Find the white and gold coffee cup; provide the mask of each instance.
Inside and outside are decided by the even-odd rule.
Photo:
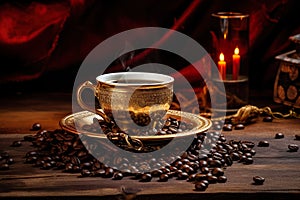
[[[150,132],[157,129],[157,124],[162,124],[161,121],[170,107],[173,99],[173,88],[174,78],[170,76],[156,73],[140,72],[120,72],[105,74],[96,77],[96,86],[89,81],[84,82],[77,90],[77,100],[80,106],[84,109],[95,113],[101,116],[107,123],[114,122],[122,131],[126,132],[135,133],[137,129],[147,132]],[[91,89],[99,103],[101,109],[96,109],[86,103],[83,97],[83,92],[87,89]]]

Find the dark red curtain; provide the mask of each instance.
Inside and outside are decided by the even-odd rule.
[[[55,81],[62,82],[71,81],[84,58],[97,44],[119,32],[138,27],[153,26],[175,29],[193,38],[209,51],[210,45],[209,33],[210,29],[210,18],[212,13],[222,11],[236,11],[250,14],[250,69],[249,74],[252,88],[259,89],[263,88],[272,89],[278,65],[277,67],[274,56],[295,48],[288,39],[291,35],[300,34],[299,7],[296,0],[262,0],[258,1],[222,0],[196,0],[192,1],[180,0],[173,1],[135,0],[118,1],[114,0],[107,1],[85,0],[37,1],[20,0],[18,1],[0,1],[0,54],[1,62],[0,85],[6,86],[10,83],[20,83],[36,80],[50,79],[54,77],[60,77]],[[187,77],[192,73],[188,67],[182,69]]]

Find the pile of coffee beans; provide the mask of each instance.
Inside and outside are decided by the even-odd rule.
[[[65,131],[60,129],[50,131],[41,129],[41,124],[37,123],[33,124],[31,130],[38,131],[32,135],[26,135],[23,140],[14,141],[11,145],[13,147],[21,147],[23,142],[30,142],[34,148],[25,154],[25,163],[30,164],[34,167],[38,167],[42,170],[61,170],[67,173],[78,173],[79,177],[95,177],[108,178],[114,180],[120,180],[126,177],[137,180],[141,182],[148,182],[153,181],[166,182],[171,179],[184,180],[193,183],[195,191],[205,191],[210,184],[223,183],[227,182],[227,178],[224,170],[235,162],[247,165],[254,163],[253,156],[257,153],[254,149],[255,145],[252,141],[232,140],[227,140],[220,130],[229,131],[233,129],[244,129],[243,124],[233,126],[229,121],[223,127],[219,121],[213,121],[213,129],[195,136],[189,148],[180,156],[176,156],[171,163],[153,158],[149,159],[148,162],[134,165],[124,158],[116,158],[117,162],[123,162],[120,168],[115,167],[114,164],[108,165],[91,155],[88,150],[84,140],[77,135]],[[100,127],[111,141],[118,146],[126,146],[127,144],[121,140],[124,134],[114,126],[113,122],[108,124],[95,118],[93,124],[85,127],[88,131],[98,131],[95,129]],[[191,129],[193,125],[178,120],[174,118],[168,118],[165,122],[164,126],[159,130],[152,130],[155,135],[175,134]],[[6,152],[0,153],[0,170],[9,170],[9,166],[14,163],[13,158]],[[254,185],[262,185],[266,179],[260,176],[253,176]],[[299,147],[295,143],[288,145],[288,151],[293,152],[298,151]],[[257,147],[269,147],[269,142],[265,140],[258,142]],[[284,138],[284,133],[276,133],[274,139],[280,139]],[[98,143],[88,144],[93,148],[97,148]],[[299,135],[295,135],[295,140],[299,140]],[[150,167],[149,163],[155,164]]]
[[[78,135],[67,132],[61,129],[51,131],[46,130],[39,129],[36,134],[24,136],[24,142],[30,142],[34,149],[26,153],[24,162],[30,164],[34,167],[38,167],[42,170],[61,170],[67,173],[78,173],[80,177],[95,177],[108,178],[114,180],[120,180],[127,176],[142,182],[148,182],[153,181],[166,182],[170,179],[184,180],[193,183],[196,191],[205,191],[210,184],[223,183],[227,181],[224,170],[235,162],[241,163],[247,165],[253,163],[253,157],[256,153],[253,148],[255,144],[249,141],[231,140],[227,141],[225,137],[220,131],[216,130],[208,131],[194,137],[193,141],[189,148],[180,156],[175,157],[173,162],[169,164],[152,158],[148,163],[156,163],[157,168],[147,171],[145,166],[133,166],[123,158],[123,168],[119,169],[113,166],[108,166],[91,155]],[[188,124],[184,124],[178,120],[170,118],[166,122],[165,126],[168,130],[162,129],[159,134],[172,134],[180,132],[178,128],[180,123],[185,126],[179,127],[190,128]],[[17,147],[22,145],[22,141],[14,141],[11,146]],[[5,159],[8,163],[9,155],[2,153],[0,159]],[[4,164],[0,169],[9,169],[9,163]],[[106,127],[101,123],[101,129]],[[165,163],[163,165],[158,163]]]
[[[150,130],[148,127],[144,129],[141,126],[138,130],[133,128],[129,130],[130,135],[141,135],[146,136],[157,135],[161,135],[174,134],[189,130],[193,128],[193,124],[184,122],[172,117],[168,117],[164,122],[160,121],[158,121]],[[125,135],[126,129],[125,132],[118,127],[114,121],[111,121],[108,123],[101,119],[94,118],[92,124],[88,125],[84,125],[82,128],[86,131],[92,132],[95,133],[102,133],[102,132],[107,135],[107,134],[114,133],[124,133]]]

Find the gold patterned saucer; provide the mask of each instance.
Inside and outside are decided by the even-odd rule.
[[[199,134],[205,132],[210,128],[212,124],[210,120],[201,116],[195,114],[179,111],[173,110],[169,110],[167,113],[166,118],[171,117],[184,122],[193,124],[192,128],[183,132],[175,134],[158,135],[144,136],[130,136],[134,139],[138,139],[144,143],[153,142],[160,142],[165,140],[169,141],[175,137],[182,137]],[[79,112],[72,114],[68,115],[61,119],[60,124],[63,130],[76,134],[80,134],[80,133],[99,138],[99,139],[103,138],[107,138],[105,134],[89,131],[84,130],[83,127],[85,125],[89,125],[93,124],[94,118],[100,119],[102,118],[98,115],[88,111]]]

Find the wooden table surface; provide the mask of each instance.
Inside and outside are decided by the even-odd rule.
[[[22,139],[25,134],[33,134],[29,130],[34,122],[40,122],[44,129],[53,130],[59,128],[59,120],[71,112],[72,103],[70,94],[44,94],[17,94],[0,98],[0,152],[6,151],[16,160],[9,170],[0,171],[0,199],[30,199],[34,198],[59,199],[121,199],[121,187],[139,189],[136,199],[191,199],[195,198],[220,199],[299,199],[300,195],[300,152],[287,152],[288,144],[294,143],[300,146],[300,141],[295,139],[294,134],[300,134],[300,119],[276,119],[270,123],[262,122],[261,117],[256,123],[249,125],[243,130],[235,130],[228,132],[223,132],[227,139],[247,140],[252,141],[256,144],[263,139],[270,142],[270,147],[255,147],[256,153],[253,165],[246,165],[236,162],[225,170],[225,174],[229,180],[225,183],[211,184],[205,192],[194,191],[194,185],[186,181],[171,179],[167,182],[158,182],[155,178],[151,182],[143,183],[127,178],[118,181],[96,177],[79,178],[79,173],[64,173],[58,170],[43,170],[24,163],[24,155],[32,148],[29,143],[25,143],[20,147],[11,147],[10,145],[13,141]],[[266,180],[263,185],[253,185],[252,177],[257,175],[263,176]],[[274,139],[274,135],[278,132],[282,132],[286,136],[282,139]]]

